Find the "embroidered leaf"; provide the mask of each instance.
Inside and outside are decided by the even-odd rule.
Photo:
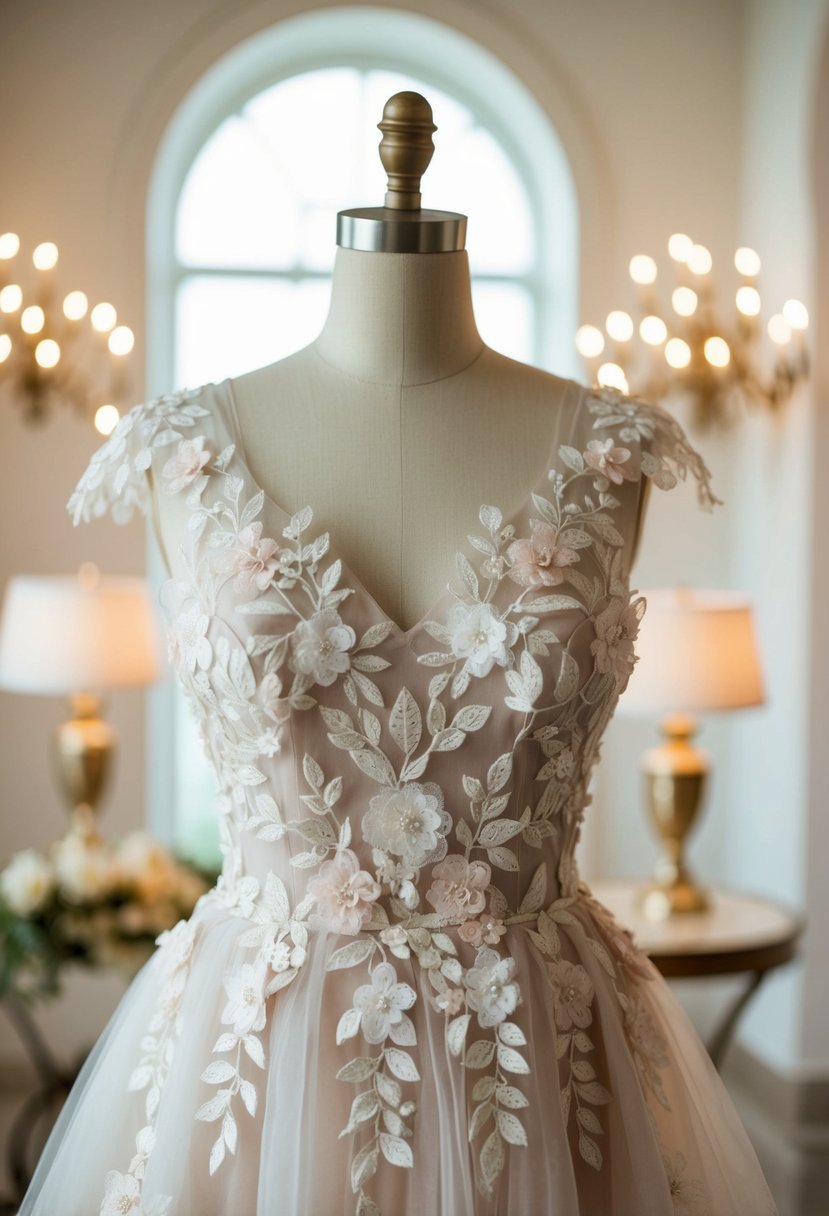
[[[356,1212],[356,1216],[381,1216],[380,1210],[374,1202],[363,1192],[359,1197]]]
[[[213,1052],[224,1052],[235,1049],[238,1042],[237,1035],[230,1033],[223,1033],[217,1040],[213,1048]]]
[[[486,723],[492,711],[491,706],[479,705],[470,705],[462,708],[457,712],[450,726],[468,733],[480,730]]]
[[[211,1062],[204,1070],[201,1075],[201,1079],[207,1083],[214,1084],[229,1080],[237,1076],[237,1070],[229,1061],[223,1060]]]
[[[374,672],[387,669],[391,665],[389,661],[377,655],[354,655],[351,660],[352,667],[358,671],[363,672]]]
[[[199,1107],[196,1112],[195,1118],[200,1121],[211,1122],[216,1120],[223,1115],[229,1103],[230,1097],[230,1089],[222,1089],[210,1099]]]
[[[383,753],[366,750],[350,751],[353,762],[366,774],[381,785],[396,786],[396,777],[390,761]]]
[[[569,1051],[572,1039],[572,1035],[566,1034],[557,1037],[555,1043],[555,1053],[557,1059],[560,1059]]]
[[[481,1152],[480,1161],[483,1181],[490,1193],[493,1184],[503,1168],[505,1159],[504,1142],[498,1130],[494,1130],[487,1139]]]
[[[468,1136],[470,1140],[474,1139],[481,1131],[492,1114],[493,1110],[492,1102],[484,1101],[475,1109],[470,1120]]]
[[[401,779],[406,781],[411,780],[415,780],[423,774],[428,766],[429,756],[428,752],[406,764],[401,771]]]
[[[381,733],[381,724],[377,716],[367,709],[360,709],[360,719],[365,735],[369,742],[375,746],[379,744]],[[343,780],[338,778],[340,785]]]
[[[411,692],[404,686],[396,698],[389,717],[389,731],[393,739],[404,754],[408,755],[415,751],[420,741],[422,730],[421,712]]]
[[[416,1045],[416,1036],[414,1024],[407,1014],[401,1014],[400,1020],[396,1023],[392,1024],[389,1031],[392,1041],[401,1046],[412,1046]]]
[[[579,1030],[574,1033],[574,1041],[578,1050],[584,1053],[591,1052],[594,1048],[594,1044],[587,1034],[583,1031]]]
[[[352,678],[357,687],[365,698],[372,704],[379,706],[384,706],[383,698],[377,685],[365,675],[361,674],[358,670],[354,670],[352,674]]]
[[[224,1118],[222,1126],[222,1136],[231,1154],[235,1154],[238,1138],[238,1127],[235,1118],[229,1109]]]
[[[436,734],[433,741],[433,750],[443,752],[454,750],[461,746],[465,738],[464,731],[450,727]]]
[[[583,611],[583,605],[573,597],[564,595],[544,595],[524,604],[526,610],[537,615],[541,615],[574,609]]]
[[[579,1082],[588,1082],[593,1080],[596,1076],[595,1070],[588,1060],[575,1060],[572,1064],[572,1074]]]
[[[375,1073],[381,1061],[381,1057],[377,1057],[357,1057],[339,1069],[336,1075],[337,1079],[350,1082],[362,1082]]]
[[[497,507],[489,505],[485,505],[480,508],[479,517],[481,522],[485,528],[492,533],[496,533],[500,530],[502,523],[502,513]]]
[[[386,639],[392,628],[391,622],[384,621],[376,623],[368,628],[363,635],[356,649],[361,650],[369,649],[376,646]]]
[[[478,1079],[473,1087],[472,1096],[474,1101],[481,1101],[490,1097],[495,1090],[496,1086],[496,1081],[494,1077],[490,1076],[486,1076]]]
[[[479,841],[482,846],[489,848],[503,844],[522,831],[522,824],[518,821],[511,819],[501,819],[486,823],[481,829]]]
[[[588,1131],[598,1134],[603,1134],[603,1129],[599,1120],[595,1113],[589,1107],[583,1106],[576,1111],[576,1117],[579,1123]]]
[[[338,1045],[357,1034],[360,1028],[361,1019],[361,1015],[359,1010],[352,1008],[344,1012],[339,1020],[336,1032],[336,1043]]]
[[[592,1104],[597,1105],[607,1104],[611,1099],[611,1095],[603,1085],[595,1080],[586,1084],[577,1083],[577,1089],[580,1096],[583,1100]]]
[[[497,868],[512,872],[517,872],[519,868],[517,857],[513,851],[505,847],[495,847],[487,850],[487,856],[492,865],[496,866]]]
[[[376,1173],[379,1156],[379,1150],[372,1141],[368,1143],[354,1158],[351,1165],[351,1172],[352,1188],[355,1193]]]
[[[584,460],[581,453],[576,449],[568,445],[560,445],[559,450],[559,457],[565,465],[576,473],[580,473],[584,471]]]
[[[467,1013],[454,1018],[449,1024],[447,1030],[447,1042],[451,1053],[456,1056],[460,1054],[463,1048],[469,1024],[471,1018],[471,1014]]]
[[[601,1151],[595,1141],[582,1132],[579,1133],[579,1151],[582,1158],[593,1168],[597,1171],[601,1169],[603,1159]]]
[[[515,1050],[503,1044],[499,1044],[497,1048],[497,1057],[499,1065],[506,1071],[522,1075],[530,1073],[529,1066],[522,1056]]]
[[[505,1022],[498,1025],[498,1037],[501,1042],[509,1046],[518,1047],[526,1045],[527,1040],[522,1030],[515,1023]]]
[[[290,865],[297,868],[309,868],[315,866],[319,863],[320,859],[314,852],[302,852],[294,855],[290,859]]]
[[[495,1043],[491,1040],[480,1039],[473,1043],[468,1050],[464,1059],[464,1064],[471,1069],[479,1069],[487,1067],[492,1060],[495,1053]]]
[[[376,1094],[370,1089],[356,1095],[352,1103],[348,1123],[339,1134],[339,1138],[351,1133],[362,1123],[373,1117],[379,1110],[379,1100]]]
[[[387,1076],[385,1073],[378,1071],[375,1075],[375,1086],[380,1096],[385,1103],[396,1109],[400,1104],[402,1100],[402,1091],[398,1082]]]
[[[547,882],[547,876],[546,863],[542,863],[535,871],[529,887],[518,909],[519,914],[524,914],[537,912],[542,908],[546,898]]]
[[[263,901],[266,909],[275,924],[282,925],[287,921],[290,915],[290,904],[285,884],[273,871],[269,871],[266,880],[263,895]]]
[[[387,1048],[385,1052],[385,1058],[389,1068],[395,1076],[404,1081],[419,1081],[420,1076],[414,1062],[409,1054],[396,1048]]]
[[[257,1108],[257,1092],[253,1084],[249,1080],[242,1079],[240,1082],[240,1093],[244,1104],[249,1114],[254,1118]]]
[[[471,595],[474,600],[478,601],[480,598],[479,586],[477,577],[471,565],[466,557],[463,553],[459,552],[456,555],[456,564],[459,577]]]
[[[216,1141],[212,1147],[209,1159],[209,1174],[212,1176],[217,1170],[223,1162],[225,1155],[225,1143],[224,1139],[221,1135]]]
[[[400,1137],[381,1132],[379,1138],[380,1146],[383,1154],[390,1163],[399,1167],[409,1168],[413,1166],[413,1156],[411,1148],[407,1142]]]
[[[502,1084],[497,1086],[496,1093],[497,1100],[501,1105],[516,1109],[523,1108],[529,1106],[529,1100],[520,1090],[513,1086]]]
[[[306,780],[313,790],[319,790],[322,786],[324,782],[324,776],[322,768],[307,752],[303,758],[303,772]]]
[[[508,1143],[519,1146],[527,1146],[527,1141],[526,1133],[522,1124],[515,1115],[507,1111],[497,1110],[496,1117],[498,1127],[503,1137]]]
[[[504,753],[495,760],[490,767],[487,774],[487,789],[491,794],[500,791],[509,779],[512,771],[512,753]]]
[[[243,1046],[248,1056],[259,1068],[264,1069],[265,1063],[264,1048],[259,1038],[254,1035],[250,1034],[244,1037],[243,1042]]]
[[[579,677],[579,670],[578,663],[568,651],[563,650],[561,654],[561,667],[554,694],[556,702],[562,703],[572,697],[578,687]]]
[[[590,522],[605,542],[614,546],[624,546],[624,538],[613,525],[607,516],[596,514],[591,517]]]
[[[293,610],[281,600],[275,599],[261,598],[256,600],[246,602],[236,605],[235,612],[246,615],[293,615]]]
[[[334,951],[328,960],[326,970],[342,969],[357,965],[371,956],[376,947],[376,943],[370,938],[360,938]]]

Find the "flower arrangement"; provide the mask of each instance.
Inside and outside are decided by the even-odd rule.
[[[0,997],[12,995],[29,1000],[59,992],[61,969],[70,962],[92,967],[119,966],[133,973],[151,956],[157,936],[191,914],[198,899],[209,889],[209,877],[177,858],[145,832],[133,831],[114,844],[73,830],[52,845],[46,856],[31,847],[15,854],[0,874]]]

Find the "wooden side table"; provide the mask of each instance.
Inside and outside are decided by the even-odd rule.
[[[795,957],[797,940],[802,929],[802,920],[795,912],[773,901],[719,889],[711,890],[712,907],[706,912],[688,914],[660,922],[647,920],[635,904],[640,882],[613,879],[596,881],[590,884],[594,894],[634,936],[634,940],[648,955],[664,978],[702,978],[732,974],[744,974],[748,977],[744,988],[726,1011],[709,1040],[707,1047],[713,1062],[718,1068],[741,1015],[769,972],[790,962]]]

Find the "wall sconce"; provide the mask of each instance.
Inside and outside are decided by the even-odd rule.
[[[630,277],[637,286],[638,318],[618,309],[607,314],[604,333],[594,325],[581,325],[575,342],[596,383],[658,403],[678,392],[691,401],[693,423],[699,430],[736,421],[745,405],[780,409],[810,370],[804,334],[808,326],[808,309],[798,300],[790,299],[768,321],[766,330],[777,351],[770,372],[762,346],[761,299],[757,284],[762,261],[754,250],[741,246],[733,259],[739,278],[731,317],[717,308],[711,276],[712,258],[709,250],[684,234],[672,234],[667,245],[675,272],[669,307],[657,294],[658,265],[650,255],[636,254],[629,263]]]
[[[108,435],[120,419],[116,402],[125,402],[129,392],[129,379],[125,369],[126,358],[134,347],[134,334],[126,325],[118,325],[115,307],[108,303],[99,303],[90,308],[87,296],[80,290],[70,291],[59,304],[54,272],[59,256],[56,244],[43,241],[33,251],[32,262],[38,276],[33,290],[27,289],[12,272],[12,264],[21,250],[18,235],[8,232],[0,236],[0,384],[9,385],[13,398],[21,404],[25,421],[36,424],[45,420],[53,403],[67,403],[87,418],[93,418],[98,431]],[[89,371],[104,364],[106,368],[104,387],[97,384]]]

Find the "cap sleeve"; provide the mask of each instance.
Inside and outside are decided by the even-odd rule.
[[[700,506],[709,512],[723,501],[714,494],[711,484],[711,474],[702,456],[692,445],[679,421],[662,406],[637,400],[611,389],[592,389],[588,405],[593,419],[592,428],[608,430],[622,442],[638,449],[641,475],[663,490],[671,489],[691,474],[697,484],[697,495]]]
[[[134,405],[120,420],[112,432],[94,452],[65,505],[75,526],[109,513],[116,524],[125,524],[131,519],[136,508],[146,516],[150,510],[152,499],[150,471],[157,453],[165,452],[173,444],[186,437],[198,418],[209,412],[199,401],[205,386],[195,389],[185,389]]]

